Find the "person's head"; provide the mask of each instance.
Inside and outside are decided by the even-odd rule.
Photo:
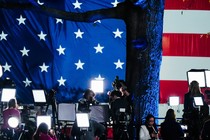
[[[86,89],[83,95],[83,98],[87,99],[88,101],[92,101],[95,95],[95,94],[91,89],[87,89],[87,91]]]
[[[189,86],[189,91],[191,94],[191,96],[195,96],[201,93],[200,86],[199,88],[199,83],[196,81],[192,81]]]
[[[17,102],[15,98],[13,98],[9,100],[8,104],[8,108],[16,108],[17,106]]]
[[[45,123],[43,122],[39,124],[38,129],[37,127],[35,134],[34,132],[33,139],[35,140],[39,140],[40,133],[47,134],[48,134],[48,129],[49,131],[48,125]]]
[[[149,126],[153,126],[155,123],[155,118],[152,114],[148,114],[146,118],[145,125]]]
[[[38,126],[37,131],[38,133],[42,132],[41,133],[47,134],[49,129],[47,124],[43,122]]]
[[[112,92],[111,90],[110,96],[112,100],[117,99],[115,98],[121,97],[121,92],[117,90],[113,90]]]
[[[165,121],[175,120],[176,118],[175,113],[173,109],[168,109],[167,113],[166,111]]]

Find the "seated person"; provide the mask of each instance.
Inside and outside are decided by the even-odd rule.
[[[90,126],[88,126],[90,127],[86,129],[88,130],[82,130],[78,127],[77,122],[76,120],[75,123],[74,123],[71,131],[71,135],[74,139],[79,140],[93,140],[97,137],[101,140],[105,140],[105,136],[106,138],[105,134],[106,134],[105,130],[106,130],[104,126],[101,124],[93,120],[89,119]]]
[[[2,130],[5,130],[11,127],[9,125],[8,122],[9,118],[12,117],[16,117],[19,121],[19,123],[21,119],[20,112],[18,109],[18,107],[16,99],[12,98],[14,99],[10,99],[8,103],[8,108],[4,110],[3,111],[3,121]]]
[[[100,103],[95,99],[95,94],[92,90],[88,89],[84,92],[83,97],[83,98],[78,101],[79,105],[78,103],[78,111],[84,112],[88,112],[90,111],[89,107],[92,105],[96,105]]]
[[[139,136],[140,134],[140,140],[158,139],[156,138],[158,138],[158,132],[157,127],[155,121],[155,117],[153,115],[149,114],[148,114],[146,118],[145,124],[143,125],[141,125],[140,131]]]
[[[41,123],[38,127],[32,138],[32,140],[57,140],[57,138],[55,134],[54,130],[50,130],[49,132],[48,125],[45,123]]]
[[[176,123],[175,113],[173,109],[169,109],[166,114],[165,119],[163,123],[161,123],[161,129],[160,133],[163,140],[176,140],[183,139],[184,135],[184,133],[182,129],[180,124],[177,121]]]

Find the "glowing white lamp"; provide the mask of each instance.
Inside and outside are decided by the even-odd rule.
[[[179,104],[179,97],[177,96],[173,96],[169,97],[169,105],[172,106],[178,106]]]
[[[9,102],[10,99],[15,98],[16,93],[16,89],[10,88],[4,88],[2,89],[1,102]]]
[[[204,105],[202,97],[194,97],[194,102],[196,106],[203,106]]]
[[[46,103],[46,99],[44,90],[40,89],[33,89],[32,91],[35,104],[36,103]]]
[[[91,80],[91,90],[92,90],[96,93],[103,93],[104,91],[104,81],[102,80]]]
[[[8,125],[12,128],[17,128],[19,124],[19,119],[16,117],[10,117],[8,120]]]
[[[44,116],[37,116],[37,128],[42,122],[43,124],[43,122],[47,124],[48,128],[51,129],[51,116],[47,115],[42,115]]]
[[[3,74],[3,72],[1,64],[0,67],[0,78]]]
[[[206,82],[206,87],[210,87],[210,70],[206,70],[205,72]]]
[[[90,126],[89,121],[89,117],[88,113],[78,113],[76,114],[77,126],[80,128],[88,128]]]

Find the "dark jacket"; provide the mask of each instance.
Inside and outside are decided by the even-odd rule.
[[[184,133],[182,129],[180,124],[174,120],[170,120],[172,121],[166,121],[162,123],[161,124],[161,131],[160,131],[162,139],[165,140],[180,140],[182,137],[183,139]]]

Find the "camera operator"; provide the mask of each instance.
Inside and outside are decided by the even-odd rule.
[[[127,115],[130,115],[130,108],[128,103],[126,99],[122,98],[121,97],[121,92],[116,90],[113,90],[110,94],[110,98],[112,98],[111,106],[110,110],[111,114],[111,118],[113,122],[113,130],[114,138],[115,140],[119,139],[119,136],[118,131],[121,126],[121,121],[125,123],[127,123],[129,119],[127,119]],[[120,111],[120,109],[125,109],[125,111],[123,112]]]
[[[96,105],[100,103],[95,99],[95,94],[92,90],[88,89],[84,92],[83,97],[82,99],[79,99],[78,104],[78,111],[85,112],[90,111],[90,109],[89,109],[91,105]]]

